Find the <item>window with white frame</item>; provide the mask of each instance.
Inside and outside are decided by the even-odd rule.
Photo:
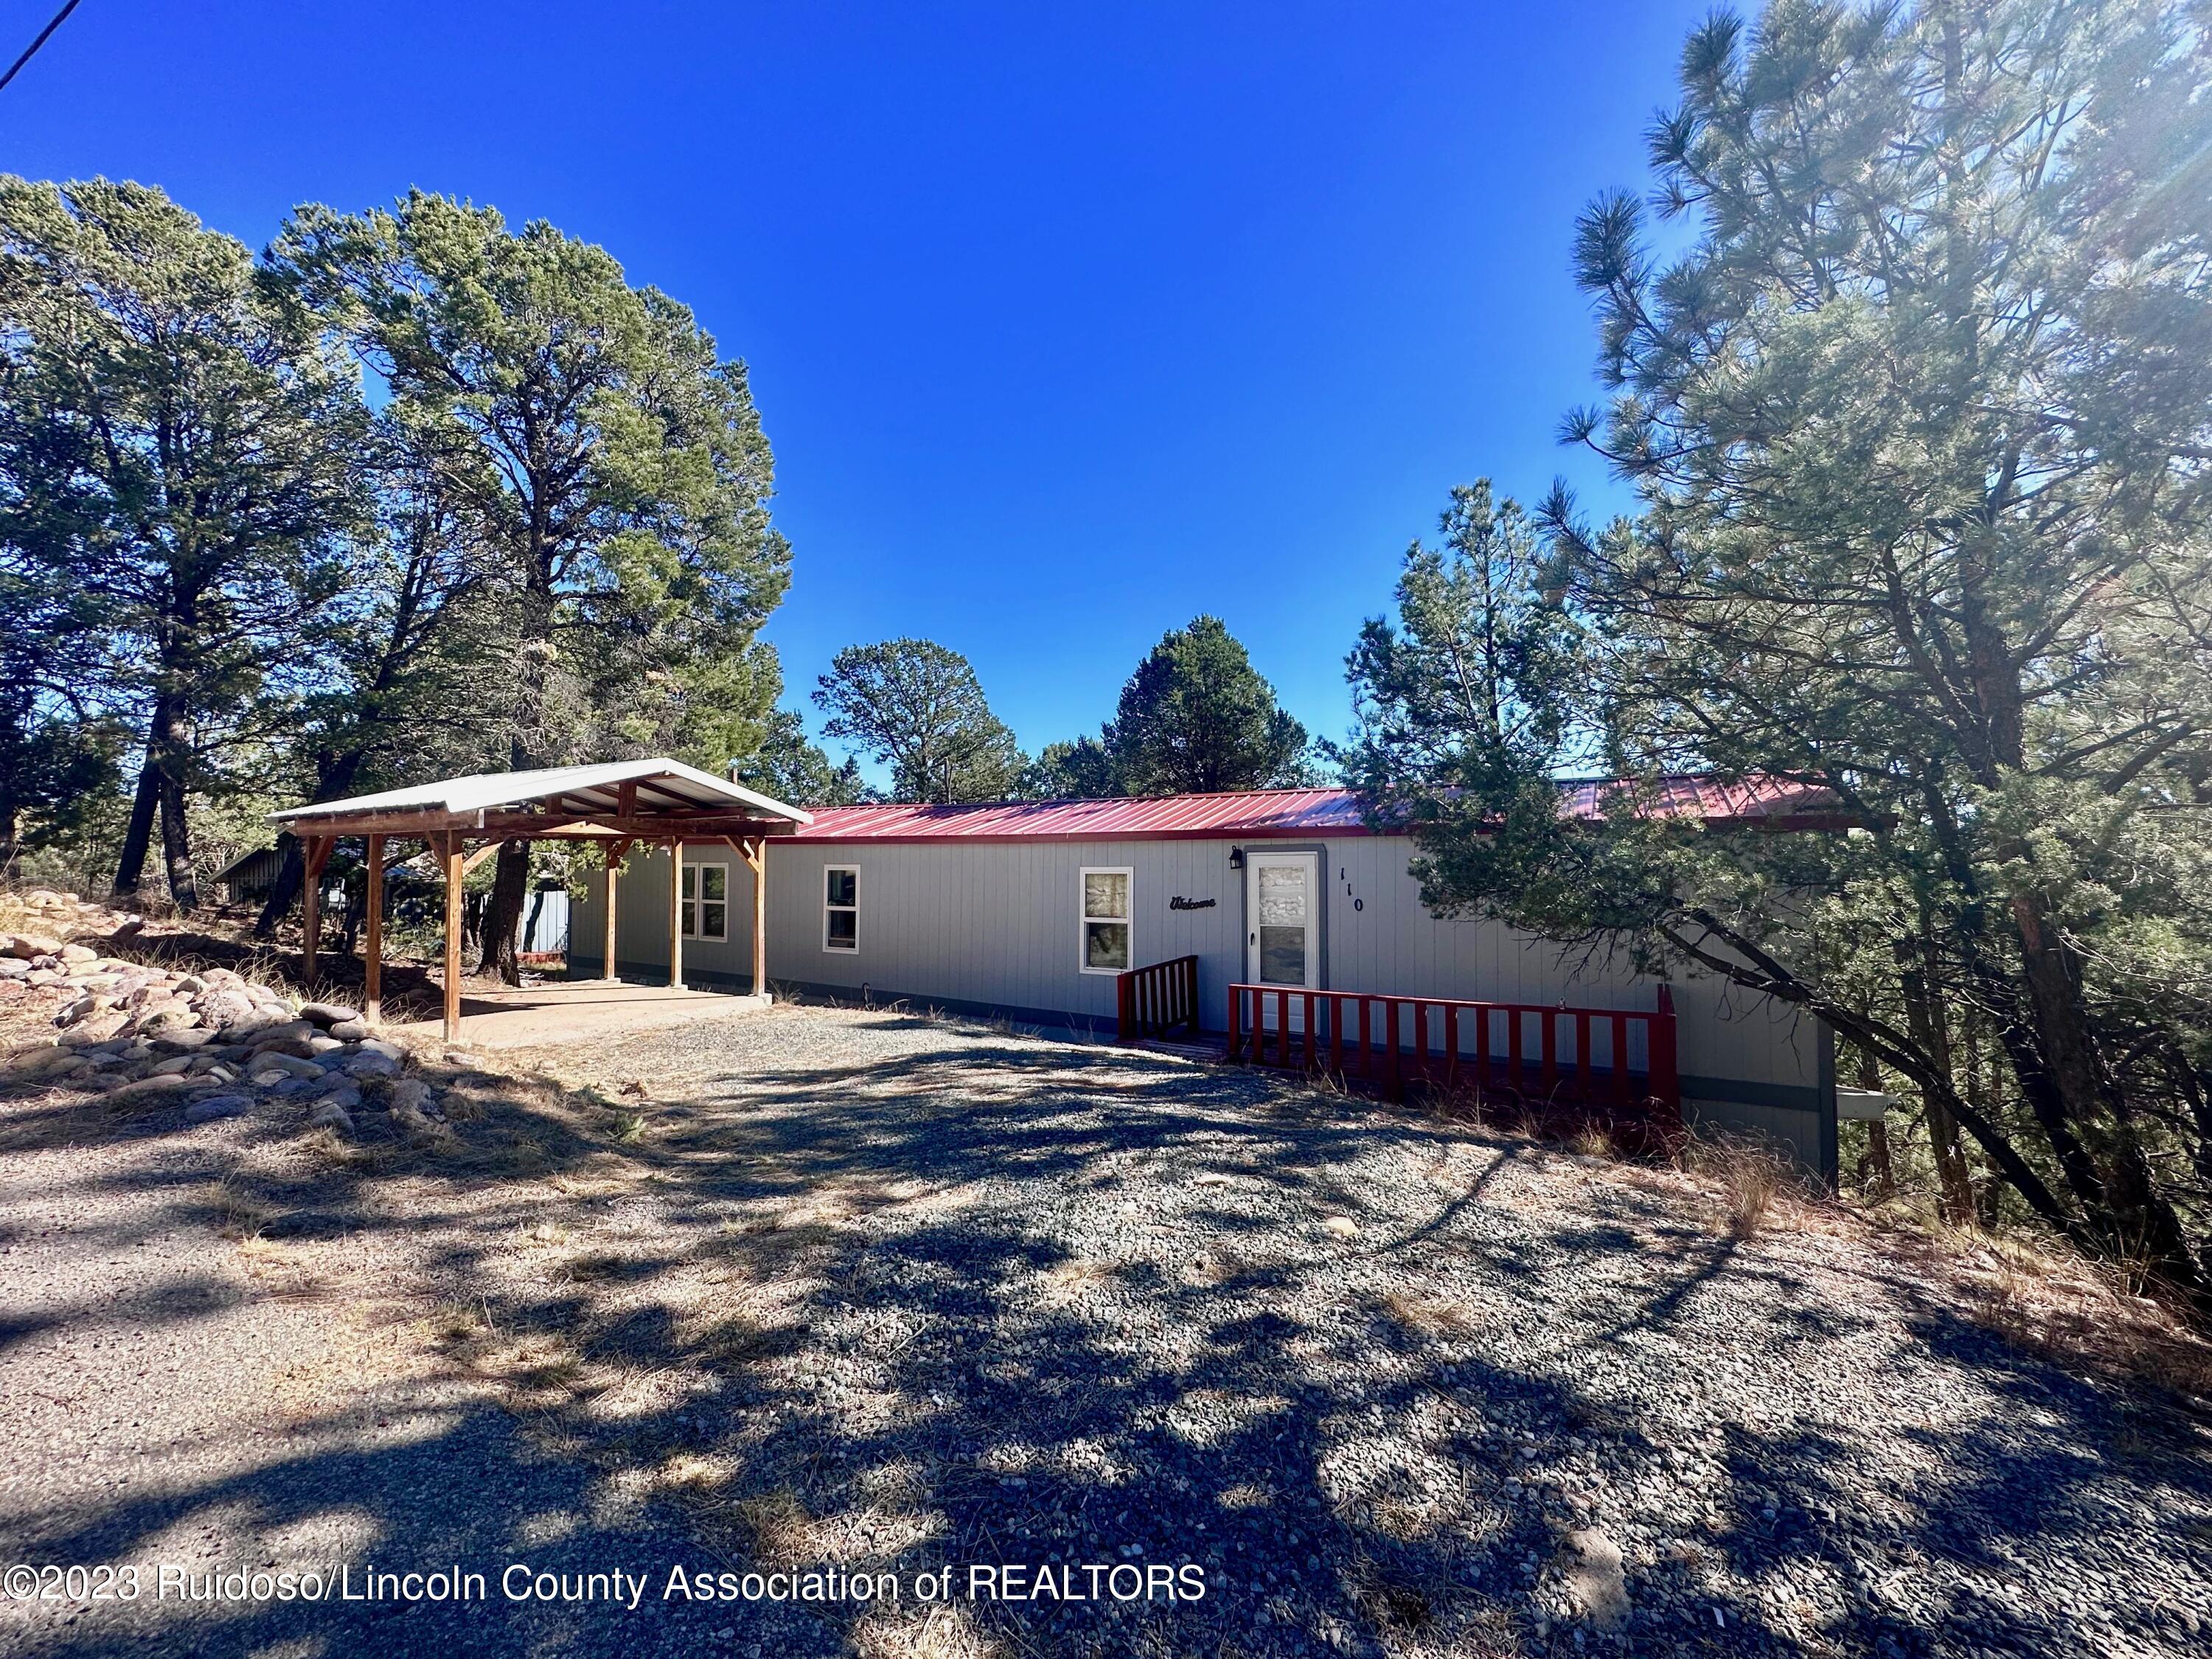
[[[680,930],[683,938],[725,942],[728,937],[728,868],[726,863],[685,863],[682,868],[679,896]]]
[[[1120,973],[1131,965],[1131,906],[1132,872],[1128,867],[1109,868],[1085,867],[1081,870],[1080,921],[1080,965],[1083,972]]]
[[[858,868],[852,865],[831,865],[824,867],[823,948],[827,951],[855,952],[858,945]]]

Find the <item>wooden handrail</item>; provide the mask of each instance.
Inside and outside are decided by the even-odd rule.
[[[1534,1102],[1567,1100],[1640,1112],[1674,1127],[1681,1118],[1676,1020],[1669,988],[1661,986],[1653,1012],[1524,1004],[1237,983],[1228,988],[1227,1059],[1380,1085],[1396,1099],[1414,1082],[1516,1093]]]
[[[1199,1028],[1198,957],[1188,955],[1121,972],[1116,977],[1117,1041],[1127,1042],[1162,1036],[1185,1028],[1194,1033]]]

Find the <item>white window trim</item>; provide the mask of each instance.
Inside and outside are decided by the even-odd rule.
[[[689,901],[691,909],[691,926],[682,931],[681,937],[688,940],[726,943],[729,938],[730,900],[729,866],[724,861],[694,861],[686,860],[682,868],[684,878],[692,884],[692,895]],[[694,872],[708,868],[720,869],[723,876],[724,898],[720,901],[704,901],[701,897],[704,882]],[[720,902],[723,908],[723,930],[719,933],[702,933],[697,930],[704,902]],[[684,902],[679,888],[679,915]]]
[[[836,863],[822,866],[818,890],[822,908],[822,950],[826,953],[842,958],[856,957],[860,951],[860,869],[857,863]],[[850,906],[833,906],[829,900],[828,877],[833,872],[841,871],[851,873],[854,882],[854,903]],[[833,945],[830,941],[830,918],[834,912],[849,912],[854,917],[854,936],[851,945]]]
[[[1134,899],[1133,870],[1132,866],[1084,866],[1079,869],[1078,888],[1078,964],[1079,972],[1096,975],[1115,976],[1127,969],[1089,966],[1087,947],[1088,923],[1102,921],[1118,923],[1128,930],[1128,966],[1133,968],[1136,964],[1133,920]],[[1131,915],[1117,917],[1097,917],[1087,914],[1087,878],[1093,874],[1119,875],[1125,878],[1127,905]]]

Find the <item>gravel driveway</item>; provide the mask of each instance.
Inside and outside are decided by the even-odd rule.
[[[86,1125],[55,1095],[0,1098],[0,1553],[9,1560],[463,1568],[492,1578],[483,1603],[0,1605],[0,1649],[44,1654],[388,1652],[966,1654],[2200,1653],[2212,1631],[2212,1434],[2195,1418],[2027,1358],[1964,1317],[1952,1297],[1844,1223],[1729,1239],[1699,1185],[1183,1061],[862,1011],[788,1009],[532,1059],[560,1088],[468,1073],[447,1080],[453,1127],[417,1144],[314,1141],[290,1121]],[[690,1601],[665,1594],[675,1565],[697,1573],[894,1574],[901,1600]],[[619,1567],[650,1581],[635,1613],[598,1602],[506,1603],[496,1580],[509,1563],[578,1575]],[[918,1601],[915,1576],[949,1567],[951,1599]]]

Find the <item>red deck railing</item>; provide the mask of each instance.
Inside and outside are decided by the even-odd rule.
[[[1198,957],[1188,955],[1122,972],[1116,977],[1117,1039],[1124,1042],[1163,1036],[1184,1029],[1195,1035],[1199,1028]]]
[[[1238,983],[1229,988],[1227,1058],[1232,1061],[1305,1072],[1381,1087],[1398,1099],[1413,1082],[1515,1094],[1531,1104],[1570,1102],[1645,1115],[1668,1127],[1680,1126],[1680,1107],[1674,1013],[1668,988],[1659,987],[1656,1012],[1497,1003]]]

